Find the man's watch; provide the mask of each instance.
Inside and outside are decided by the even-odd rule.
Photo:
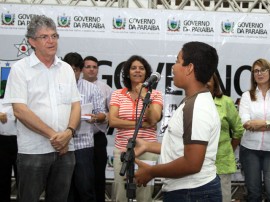
[[[266,127],[267,129],[270,128],[270,121],[266,120]]]
[[[71,127],[67,127],[67,129],[71,130],[72,134],[72,137],[76,136],[75,135],[76,130],[75,129]]]

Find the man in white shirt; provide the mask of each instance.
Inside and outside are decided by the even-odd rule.
[[[27,28],[26,36],[30,44],[34,51],[30,56],[20,60],[13,65],[7,83],[4,102],[12,105],[15,117],[18,119],[17,125],[18,133],[17,139],[18,143],[18,202],[39,201],[40,196],[44,189],[46,193],[45,200],[52,202],[63,202],[67,200],[72,175],[75,163],[73,140],[72,137],[80,120],[80,98],[72,68],[66,63],[56,57],[59,36],[56,30],[56,26],[53,20],[45,16],[36,15],[31,20]]]

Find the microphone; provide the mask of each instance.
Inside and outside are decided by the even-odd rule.
[[[148,79],[144,82],[142,86],[144,87],[148,87],[153,85],[154,84],[158,83],[159,79],[160,81],[161,75],[157,72],[153,73],[152,73]]]

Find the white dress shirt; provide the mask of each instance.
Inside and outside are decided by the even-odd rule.
[[[4,103],[19,103],[26,104],[28,108],[40,118],[46,124],[57,132],[65,131],[68,125],[71,111],[71,104],[80,100],[80,96],[77,87],[73,70],[69,65],[56,57],[52,66],[48,69],[36,56],[34,52],[28,57],[24,58],[15,63],[11,69],[8,79],[4,99]],[[52,146],[48,138],[33,131],[28,128],[18,120],[17,125],[18,131],[18,135],[17,139],[18,143],[18,152],[28,154],[41,154],[55,152],[55,150]],[[73,140],[71,140],[69,144],[69,150],[72,151],[74,150]]]

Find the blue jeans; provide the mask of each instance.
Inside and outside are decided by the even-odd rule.
[[[75,161],[74,152],[68,152],[64,155],[60,156],[56,151],[52,153],[44,154],[18,154],[17,162],[18,174],[18,202],[38,202],[41,195],[45,188],[45,202],[66,202],[68,196],[72,174],[74,169]]]
[[[95,182],[94,165],[93,160],[94,162],[94,147],[89,147],[91,148],[87,148],[76,150],[75,152],[75,156],[76,162],[72,179],[69,196],[68,198],[68,202],[94,202],[96,201],[95,192]]]
[[[269,202],[270,200],[270,152],[268,151],[254,150],[248,149],[242,146],[240,148],[240,163],[241,163],[245,178],[245,183],[247,188],[248,194],[248,201],[251,202],[261,202],[262,200],[262,193],[265,191],[266,197]],[[262,187],[262,179],[264,180],[265,188],[265,190]]]
[[[191,189],[184,189],[167,192],[164,192],[164,196],[163,201],[166,202],[216,202],[222,202],[222,196],[221,191],[220,180],[218,176],[215,179],[208,183],[200,187],[195,188]]]

